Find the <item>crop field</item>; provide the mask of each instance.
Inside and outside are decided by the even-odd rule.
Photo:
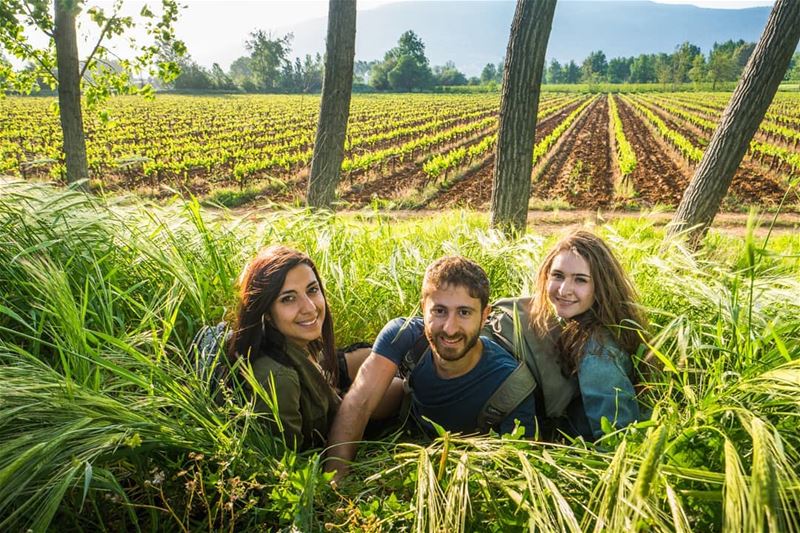
[[[102,114],[86,114],[88,159],[94,185],[110,190],[130,190],[158,196],[165,190],[185,190],[201,196],[222,188],[255,188],[261,198],[280,203],[302,202],[313,148],[319,99],[315,96],[158,96],[155,101],[115,98]],[[535,143],[531,201],[577,208],[644,208],[676,205],[714,131],[729,97],[728,93],[663,93],[596,95],[543,93],[539,106]],[[352,208],[370,204],[409,208],[488,207],[499,102],[497,94],[415,95],[357,95],[353,98],[339,198]],[[800,175],[800,94],[778,93],[735,176],[723,209],[738,210],[742,205],[777,206],[794,176]],[[29,178],[57,178],[62,174],[61,133],[51,98],[7,98],[0,101],[0,174]],[[787,205],[796,210],[798,201],[790,195]]]
[[[344,205],[432,209],[435,214],[378,211],[332,214],[291,208],[233,211],[202,207],[201,200],[221,191],[255,190],[260,203],[302,204],[313,146],[318,98],[305,96],[158,97],[155,101],[112,99],[105,115],[87,115],[89,163],[94,187],[137,194],[88,194],[40,182],[61,179],[60,129],[49,98],[0,99],[0,446],[0,531],[491,531],[800,531],[800,232],[777,232],[753,211],[741,236],[710,232],[696,254],[639,211],[592,229],[607,240],[632,278],[647,311],[651,334],[633,357],[638,364],[650,352],[659,364],[641,378],[639,400],[649,417],[619,431],[610,430],[596,442],[524,440],[519,434],[470,436],[444,432],[427,441],[395,424],[367,433],[349,477],[333,485],[320,449],[298,452],[256,412],[249,397],[231,389],[216,399],[214,382],[200,374],[190,341],[201,326],[232,318],[241,267],[263,246],[281,241],[308,253],[319,267],[339,346],[374,338],[388,319],[418,313],[420,283],[427,263],[446,254],[461,254],[482,264],[491,280],[492,298],[531,294],[539,264],[556,237],[534,228],[512,237],[489,228],[485,213],[448,208],[488,208],[497,126],[497,94],[355,96],[339,194]],[[543,93],[534,143],[531,206],[645,210],[677,204],[725,108],[727,95],[713,93],[581,94]],[[744,205],[800,211],[795,189],[800,168],[800,96],[778,94],[735,176],[724,209],[739,212]]]

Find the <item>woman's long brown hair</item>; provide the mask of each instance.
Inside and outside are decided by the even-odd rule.
[[[269,316],[271,306],[279,295],[289,271],[295,267],[302,264],[309,266],[316,277],[325,301],[325,316],[322,326],[322,336],[309,345],[310,350],[321,353],[320,363],[326,378],[335,388],[338,383],[338,365],[336,359],[332,317],[328,306],[322,281],[312,260],[307,255],[287,247],[278,245],[262,249],[245,268],[239,279],[239,301],[232,336],[227,347],[228,358],[232,364],[239,358],[248,358],[263,352],[285,364],[286,338],[265,317]]]
[[[564,369],[568,375],[577,372],[586,344],[593,335],[605,329],[612,334],[615,340],[626,353],[635,353],[648,327],[647,320],[640,304],[635,288],[619,262],[605,242],[599,237],[588,231],[579,229],[571,232],[559,241],[545,258],[537,274],[536,289],[532,299],[530,317],[531,325],[539,335],[547,335],[555,326],[556,316],[548,296],[548,281],[552,265],[557,255],[564,251],[574,251],[588,263],[594,286],[594,303],[588,311],[562,323],[558,345]]]

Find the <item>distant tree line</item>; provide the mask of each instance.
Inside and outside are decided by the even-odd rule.
[[[543,79],[546,84],[610,83],[657,83],[675,86],[683,84],[710,82],[715,90],[718,83],[738,80],[756,44],[737,39],[715,44],[706,57],[697,45],[687,42],[677,46],[673,53],[644,54],[634,57],[619,57],[608,60],[601,50],[591,52],[579,65],[572,60],[563,65],[554,59],[545,67]],[[486,64],[479,77],[465,77],[451,60],[443,66],[430,67],[424,52],[424,42],[412,31],[407,31],[401,36],[397,46],[387,52],[383,60],[370,62],[356,61],[355,80],[357,84],[367,84],[377,91],[400,91],[427,90],[434,86],[448,86],[471,85],[498,86],[502,81],[504,62]],[[800,53],[796,53],[785,75],[785,81],[800,81]]]
[[[180,58],[172,58],[181,68],[181,73],[169,87],[178,90],[207,90],[273,93],[315,93],[320,91],[322,86],[324,63],[321,55],[290,58],[292,33],[277,37],[260,29],[251,33],[245,45],[249,55],[237,58],[226,73],[216,62],[210,70],[198,64],[188,54]],[[477,85],[484,81],[476,77],[469,80],[451,60],[440,66],[431,67],[425,52],[425,45],[413,31],[406,31],[400,36],[397,46],[387,51],[382,60],[368,61],[356,61],[354,67],[354,91],[422,91],[431,89],[435,86]]]
[[[190,91],[199,90],[236,91],[270,93],[315,93],[321,91],[324,65],[322,56],[318,53],[313,56],[308,54],[303,58],[290,58],[292,35],[276,36],[262,30],[257,30],[250,33],[244,45],[250,55],[242,56],[233,61],[227,73],[216,62],[208,69],[196,63],[189,54],[176,60],[182,72],[168,88]]]
[[[738,40],[730,40],[723,43],[715,43],[706,58],[698,46],[688,42],[678,45],[673,53],[641,54],[635,57],[618,57],[607,60],[605,54],[600,50],[591,52],[578,67],[573,60],[563,66],[555,59],[551,60],[545,71],[545,81],[550,84],[571,83],[655,83],[677,85],[687,83],[711,82],[714,88],[718,82],[738,80],[756,44]]]
[[[579,64],[573,60],[563,64],[554,58],[544,67],[544,84],[612,83],[655,83],[674,86],[689,83],[711,83],[713,89],[721,82],[737,81],[755,46],[743,40],[730,40],[715,44],[706,56],[697,45],[685,41],[671,53],[640,54],[634,57],[617,57],[608,59],[602,50],[593,51]],[[261,29],[250,33],[244,45],[249,54],[235,59],[227,72],[216,62],[210,69],[196,63],[188,53],[180,57],[165,50],[160,58],[178,65],[181,73],[170,84],[159,88],[183,91],[213,91],[263,93],[319,93],[322,87],[324,60],[320,54],[290,58],[292,35],[275,36]],[[478,76],[468,77],[451,61],[432,67],[425,53],[425,44],[415,32],[408,30],[401,35],[396,46],[386,52],[382,60],[355,61],[353,91],[431,91],[434,87],[475,86],[498,87],[502,81],[504,63],[487,63]],[[800,82],[800,53],[795,53],[784,80]],[[34,67],[28,66],[20,70],[20,76],[28,73]],[[46,93],[50,87],[41,81],[39,89]],[[6,63],[0,55],[0,65]]]
[[[738,80],[755,47],[755,43],[730,40],[723,43],[715,43],[707,56],[703,55],[699,47],[688,42],[679,45],[673,53],[644,54],[634,57],[619,57],[608,60],[602,51],[594,51],[578,66],[573,60],[563,66],[554,58],[545,69],[545,83],[552,84],[595,83],[659,83],[665,85],[710,82],[715,89],[718,82],[728,82]],[[784,77],[785,81],[800,81],[800,53],[795,53]]]

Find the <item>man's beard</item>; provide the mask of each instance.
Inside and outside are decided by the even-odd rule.
[[[448,361],[456,361],[462,358],[477,344],[480,335],[480,331],[477,331],[472,337],[466,337],[466,341],[462,350],[456,351],[452,348],[439,346],[438,337],[441,333],[435,336],[430,332],[426,328],[425,333],[431,347],[432,351],[442,359]]]

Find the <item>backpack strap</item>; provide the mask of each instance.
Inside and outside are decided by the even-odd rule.
[[[487,431],[501,422],[533,392],[537,421],[541,425],[546,418],[545,403],[542,386],[540,386],[541,374],[534,357],[530,355],[522,331],[524,327],[522,323],[517,301],[505,302],[501,300],[500,305],[494,305],[494,311],[487,322],[484,332],[495,342],[520,361],[520,364],[498,388],[484,405],[479,415],[478,421],[481,431]]]
[[[219,380],[224,374],[223,368],[219,363],[219,358],[223,357],[224,345],[227,337],[226,332],[227,326],[227,322],[221,322],[214,326],[205,325],[199,330],[190,344],[190,354],[195,357],[194,365],[195,371],[200,378],[207,383],[211,382],[212,387],[216,385],[214,382]]]
[[[482,432],[486,432],[500,423],[537,389],[537,382],[527,364],[523,361],[517,367],[498,387],[482,407],[477,419],[478,429]]]
[[[410,376],[416,365],[430,348],[427,338],[424,333],[416,340],[414,344],[404,356],[399,369],[403,382],[404,396],[398,413],[401,424],[405,425],[410,415],[414,395],[410,385]]]
[[[400,367],[401,376],[407,380],[413,370],[424,354],[430,348],[428,340],[424,333],[417,339],[411,348],[403,357]]]

